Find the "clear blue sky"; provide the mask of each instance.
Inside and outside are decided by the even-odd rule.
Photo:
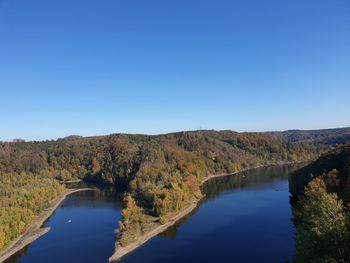
[[[350,126],[350,2],[346,0],[226,0],[104,0],[61,0],[57,1],[37,0],[0,0],[0,140],[9,140],[14,138],[37,139],[48,139],[62,137],[72,134],[91,135],[121,132],[154,134],[181,130],[206,129],[231,129],[241,131],[253,131],[320,128]]]

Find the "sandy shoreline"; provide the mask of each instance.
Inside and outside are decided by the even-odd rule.
[[[173,217],[166,223],[157,227],[151,231],[140,237],[134,242],[125,247],[117,246],[113,255],[109,258],[109,262],[116,262],[122,258],[125,255],[131,252],[148,241],[150,239],[162,232],[174,224],[179,220],[188,214],[196,208],[198,204],[201,199],[197,199],[189,206],[188,206]],[[259,165],[251,168],[243,169],[239,171],[232,173],[226,173],[214,175],[211,175],[205,178],[201,183],[202,185],[209,180],[215,178],[233,175],[252,170],[265,167],[283,165],[290,165],[298,162],[282,162],[280,163],[264,165]]]
[[[51,203],[50,207],[41,212],[28,227],[26,231],[20,236],[11,242],[4,250],[0,252],[0,262],[2,262],[12,255],[48,232],[51,228],[42,228],[43,223],[51,216],[65,198],[68,195],[76,192],[90,190],[95,190],[91,188],[83,188],[81,189],[67,189],[64,193],[54,200]],[[117,246],[113,255],[109,258],[109,262],[116,262],[125,255],[131,252],[155,236],[164,231],[168,228],[173,225],[179,220],[194,210],[197,206],[201,199],[193,201],[190,205],[186,207],[174,216],[170,218],[168,222],[155,228],[139,238],[134,242],[125,247]],[[244,172],[264,167],[293,164],[297,162],[284,162],[286,163],[281,163],[265,165],[261,165],[247,169],[243,169],[234,173],[227,173],[212,175],[205,178],[201,183],[202,185],[209,180],[215,178],[238,174]]]
[[[39,215],[34,218],[33,222],[29,224],[29,225],[24,233],[14,240],[5,248],[0,252],[0,262],[2,262],[15,253],[34,241],[41,236],[47,233],[51,228],[42,228],[43,223],[51,216],[61,203],[66,197],[68,195],[76,192],[90,190],[95,190],[91,188],[83,188],[81,189],[67,189],[65,192],[55,199],[51,201],[50,207],[41,212]]]
[[[116,252],[109,258],[109,262],[116,262],[122,257],[137,248],[145,243],[150,239],[162,232],[174,224],[180,219],[184,217],[184,216],[188,214],[196,208],[199,200],[193,202],[188,206],[173,217],[166,223],[157,227],[151,231],[142,236],[136,241],[129,245],[125,247],[116,247]]]

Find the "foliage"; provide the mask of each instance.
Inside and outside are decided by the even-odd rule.
[[[297,206],[294,211],[294,217],[297,228],[296,242],[297,246],[297,262],[303,263],[304,262],[310,263],[315,262],[347,262],[349,254],[346,246],[349,240],[348,225],[348,221],[343,206],[342,202],[335,193],[328,193],[326,185],[321,177],[317,177],[310,182],[306,188],[304,195]]]
[[[49,188],[59,189],[53,178],[63,181],[81,179],[99,183],[112,184],[127,194],[121,225],[121,237],[127,237],[127,232],[132,233],[129,237],[145,231],[143,221],[154,216],[158,221],[165,222],[168,215],[176,212],[201,195],[199,187],[204,178],[211,174],[232,173],[245,168],[284,162],[309,160],[316,157],[320,152],[331,148],[335,143],[346,139],[349,133],[349,129],[339,129],[331,131],[306,132],[299,131],[276,133],[239,133],[232,131],[204,131],[182,132],[155,136],[116,134],[106,136],[88,137],[71,136],[53,141],[0,143],[0,172],[3,181],[13,177],[20,181],[22,175],[30,182],[26,175],[35,178],[34,185],[39,184],[40,188],[34,188],[29,199],[14,212],[15,208],[1,204],[2,214],[7,215],[14,213],[13,219],[19,221],[11,226],[14,234],[8,234],[8,228],[0,228],[0,244],[4,230],[6,235],[5,242],[20,233],[34,215],[40,211],[55,194],[49,194]],[[128,238],[121,241],[124,245],[134,238]],[[27,182],[18,188],[25,189],[29,187]],[[16,214],[26,214],[22,218]]]
[[[123,210],[122,211],[122,220],[119,224],[119,237],[120,235],[119,241],[122,245],[126,245],[131,242],[135,240],[138,235],[140,235],[141,231],[141,225],[143,221],[143,215],[142,210],[136,203],[134,199],[131,195],[127,194],[124,198],[124,203],[125,205]],[[123,234],[127,232],[127,235]]]
[[[35,174],[27,172],[17,173],[2,173],[0,176],[0,207],[1,211],[0,216],[0,250],[10,242],[24,232],[27,226],[35,216],[39,214],[43,209],[47,208],[51,200],[55,198],[64,191],[64,186],[60,184],[53,178],[54,174],[47,170],[45,170]]]
[[[299,201],[294,211],[294,217],[297,230],[297,262],[350,262],[350,258],[349,219],[347,213],[350,203],[350,144],[340,145],[329,151],[323,154],[316,160],[300,170],[291,177],[290,185],[291,191],[295,196],[299,194]],[[307,186],[303,192],[301,188],[307,184]]]
[[[328,191],[337,193],[346,205],[350,204],[350,143],[341,145],[329,151],[324,153],[316,160],[295,173],[290,178],[290,191],[295,196],[302,194],[305,186],[314,178],[318,176],[322,176],[326,184]]]

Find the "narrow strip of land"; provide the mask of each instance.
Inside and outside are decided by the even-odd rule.
[[[170,218],[168,222],[155,228],[149,232],[141,236],[134,242],[124,247],[117,245],[114,253],[109,259],[110,263],[116,262],[125,255],[131,252],[148,241],[150,239],[162,232],[174,224],[179,220],[188,214],[196,208],[198,204],[201,199],[197,199],[188,206],[179,212],[174,216]],[[259,165],[251,168],[243,169],[239,171],[232,173],[224,173],[215,175],[211,175],[203,179],[202,184],[211,179],[231,175],[233,175],[255,169],[266,167],[277,165],[284,165],[293,164],[297,162],[280,162],[280,163],[264,165]]]
[[[118,246],[116,248],[116,252],[109,258],[109,262],[115,262],[119,260],[120,258],[129,253],[138,247],[145,243],[150,239],[162,232],[174,224],[180,219],[191,212],[192,211],[196,208],[198,201],[194,201],[188,206],[186,208],[179,212],[166,223],[157,227],[144,235],[143,235],[134,242],[124,247]]]
[[[81,189],[67,189],[65,192],[55,199],[51,201],[50,206],[39,214],[29,225],[24,233],[11,242],[9,245],[0,252],[0,262],[2,262],[38,238],[48,232],[51,228],[42,228],[43,223],[51,216],[61,203],[66,197],[68,195],[76,192],[90,190],[95,190],[91,188],[83,188]]]

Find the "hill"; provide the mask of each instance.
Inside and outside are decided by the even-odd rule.
[[[323,154],[316,160],[312,162],[295,173],[290,177],[290,190],[296,199],[295,205],[293,208],[293,218],[296,228],[296,262],[350,262],[349,232],[350,226],[349,218],[350,198],[350,143],[337,146],[337,147]]]
[[[343,145],[341,145],[323,154],[315,161],[304,167],[298,171],[290,177],[290,190],[293,195],[297,196],[304,192],[304,187],[313,179],[318,176],[322,176],[327,186],[329,192],[336,192],[343,200],[345,204],[349,204],[350,200],[350,143]]]
[[[125,193],[123,217],[120,227],[121,232],[118,241],[120,245],[126,245],[145,232],[149,231],[149,222],[165,223],[170,214],[177,212],[202,195],[199,186],[208,175],[231,173],[256,166],[310,160],[317,158],[321,153],[332,148],[336,145],[349,139],[350,128],[314,131],[296,131],[257,133],[240,133],[232,131],[199,131],[181,132],[154,136],[144,135],[115,134],[104,136],[87,137],[71,136],[53,141],[30,142],[18,141],[10,143],[0,143],[0,173],[2,178],[15,177],[20,179],[22,172],[32,177],[43,176],[61,181],[80,179],[94,182],[114,185],[120,191]],[[0,198],[5,199],[5,194]]]

